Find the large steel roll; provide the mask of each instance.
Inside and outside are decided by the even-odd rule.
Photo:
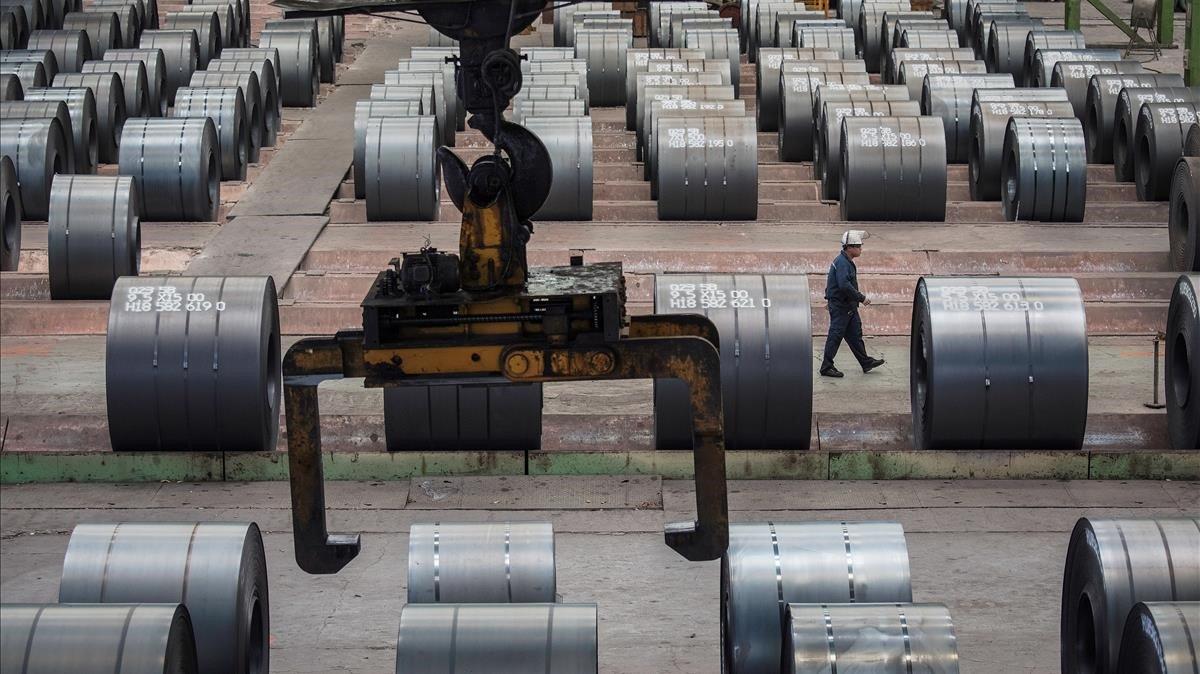
[[[910,391],[915,449],[1077,449],[1082,446],[1088,405],[1088,355],[1084,305],[1078,284],[1073,278],[957,278],[923,277],[918,283],[914,298],[910,354]]]
[[[947,173],[945,135],[941,119],[936,117],[847,117],[841,124],[841,169],[839,195],[841,217],[846,220],[919,221],[945,221]]]
[[[690,59],[655,60],[641,67],[634,77],[627,77],[628,86],[625,102],[627,122],[633,120],[632,128],[636,129],[636,115],[638,108],[636,102],[638,88],[638,76],[644,75],[648,77],[641,80],[642,86],[656,86],[664,83],[656,76],[665,75],[671,78],[685,74],[704,73],[715,74],[718,79],[704,81],[714,81],[720,84],[729,85],[728,70],[724,61],[698,58]],[[694,81],[685,77],[685,81]]]
[[[280,92],[283,104],[290,107],[314,107],[319,90],[319,70],[316,47],[310,33],[294,31],[263,31],[259,43],[260,47],[277,49],[279,53],[281,86]]]
[[[83,63],[82,74],[103,73],[115,73],[119,79],[125,102],[125,112],[128,117],[144,117],[157,116],[158,108],[151,105],[150,89],[144,65],[139,61],[91,61]]]
[[[208,11],[204,12],[170,12],[164,16],[162,26],[164,30],[191,30],[195,32],[198,46],[197,57],[197,70],[204,70],[210,60],[218,58],[222,48],[219,22],[215,12]]]
[[[1061,660],[1063,673],[1086,672],[1100,674],[1115,674],[1133,670],[1117,669],[1122,632],[1131,609],[1139,602],[1165,602],[1200,601],[1200,526],[1200,520],[1192,518],[1164,519],[1081,519],[1076,523],[1069,542],[1064,573],[1061,610]]]
[[[671,117],[746,117],[745,102],[739,99],[669,98],[667,99],[651,101],[647,113],[647,141],[644,149],[644,178],[651,183],[651,199],[658,199],[657,166],[657,131],[659,119]],[[702,96],[704,92],[698,92],[697,96]]]
[[[253,522],[169,522],[151,523],[79,524],[74,528],[67,547],[59,589],[59,602],[86,603],[181,602],[188,609],[195,632],[199,671],[246,674],[269,671],[270,606],[265,555],[259,527]]]
[[[110,8],[114,11],[122,10],[127,7],[131,8],[133,17],[136,22],[136,32],[135,39],[131,40],[124,39],[129,33],[122,19],[123,36],[123,43],[127,46],[136,45],[142,31],[157,28],[158,20],[157,3],[152,0],[148,2],[141,0],[91,0],[89,8]]]
[[[590,117],[533,117],[525,120],[525,126],[542,141],[550,155],[553,173],[553,179],[550,192],[542,206],[532,217],[536,220],[591,220],[593,213],[593,150],[592,123]]]
[[[635,110],[635,131],[639,149],[645,146],[647,136],[648,108],[653,101],[673,98],[690,99],[710,98],[712,97],[691,95],[701,90],[724,91],[729,94],[718,98],[732,100],[737,98],[737,90],[729,84],[725,75],[712,72],[693,72],[691,73],[640,73],[637,77],[636,94],[633,103]]]
[[[722,29],[718,30],[697,30],[689,31],[685,37],[685,43],[681,46],[688,49],[697,49],[704,52],[704,58],[726,60],[729,64],[730,81],[736,92],[740,81],[740,52],[737,31],[732,29]]]
[[[902,526],[891,522],[809,522],[779,523],[730,523],[728,547],[721,564],[721,605],[720,610],[724,671],[764,673],[782,672],[784,622],[787,604],[912,602],[908,552]]]
[[[0,63],[0,74],[8,74],[15,75],[20,82],[23,90],[27,90],[46,86],[48,81],[44,67],[38,62],[26,62],[22,63],[12,62]]]
[[[86,13],[99,13],[106,14],[111,13],[116,15],[118,32],[121,46],[129,46],[136,45],[142,29],[141,16],[135,5],[131,4],[115,4],[97,5],[93,4],[79,11]]]
[[[125,176],[68,176],[58,176],[53,185],[48,221],[47,248],[51,299],[109,299],[118,277],[137,276],[140,268],[140,220],[138,212],[139,201],[133,179]]]
[[[838,199],[842,164],[841,127],[842,119],[849,117],[921,117],[919,104],[914,101],[887,101],[872,92],[865,92],[859,95],[832,96],[823,101],[814,130],[814,155],[813,162],[814,176],[820,181],[822,199]]]
[[[251,87],[248,75],[252,75],[258,90],[258,98],[257,103],[259,122],[257,134],[259,146],[274,146],[282,118],[282,103],[278,93],[276,78],[271,60],[259,58],[255,60],[231,60],[219,59],[209,63],[208,73],[218,73],[239,74],[244,77],[238,86],[245,85],[244,96]]]
[[[1186,156],[1180,158],[1175,167],[1169,199],[1170,205],[1168,222],[1169,248],[1172,270],[1184,272],[1200,272],[1200,157]],[[1193,127],[1188,137],[1195,136],[1197,127]]]
[[[705,314],[716,326],[721,336],[720,352],[726,448],[745,450],[806,450],[810,444],[812,412],[812,338],[808,283],[805,275],[668,274],[656,277],[655,304],[656,313]],[[659,450],[690,450],[693,445],[689,388],[680,380],[655,380],[654,387],[655,444]]]
[[[625,82],[626,92],[626,129],[631,130],[635,129],[636,119],[631,103],[635,96],[637,74],[649,71],[650,62],[704,59],[704,54],[701,50],[629,48],[626,52]]]
[[[1001,89],[977,90],[972,102],[968,154],[968,173],[971,198],[978,201],[996,201],[1001,199],[1001,170],[1005,135],[1010,117],[1018,116],[1027,117],[1074,118],[1074,110],[1062,89]]]
[[[46,81],[52,81],[58,70],[57,59],[52,51],[44,49],[33,50],[29,49],[12,50],[0,51],[0,64],[8,64],[37,63],[41,65]]]
[[[106,387],[109,433],[114,451],[275,451],[279,428],[280,362],[279,322],[275,287],[271,277],[123,277],[114,288],[109,313],[106,354]],[[187,376],[196,366],[205,376]]]
[[[143,33],[140,43],[140,48],[156,48],[162,51],[166,68],[166,95],[169,103],[174,104],[176,92],[179,88],[188,86],[193,74],[199,67],[199,44],[194,31],[176,30],[148,30]]]
[[[542,419],[542,384],[512,384],[504,383],[389,387],[384,390],[385,439],[388,451],[514,451],[535,450],[541,447]]]
[[[782,73],[779,106],[779,120],[778,129],[780,160],[785,161],[810,161],[813,156],[814,103],[819,87],[831,84],[856,85],[870,85],[870,78],[866,73],[841,73],[811,72],[807,73]]]
[[[511,120],[519,124],[524,124],[525,120],[534,117],[582,117],[587,115],[584,101],[578,100],[565,101],[537,100],[521,99],[514,99],[513,103]]]
[[[555,538],[550,522],[495,522],[491,523],[456,523],[412,524],[409,534],[407,601],[411,604],[440,603],[444,604],[551,603],[556,602]]]
[[[385,72],[385,85],[431,87],[433,91],[432,99],[433,107],[432,113],[437,121],[437,129],[440,134],[439,145],[454,146],[456,139],[456,114],[450,108],[448,102],[443,94],[443,75],[440,70],[436,72],[409,72],[391,71]],[[521,96],[536,97],[539,90],[550,88],[566,88],[567,84],[563,81],[556,85],[548,85],[528,84],[522,88]],[[574,90],[574,81],[569,85],[573,92],[570,98],[574,98],[580,93]]]
[[[1030,16],[1027,9],[1022,5],[1014,3],[977,3],[968,43],[975,51],[977,58],[985,60],[992,27],[996,23],[1006,23],[1013,22],[1027,26],[1031,29],[1043,27],[1043,21]]]
[[[64,18],[62,30],[82,30],[88,38],[92,59],[102,59],[106,50],[110,48],[120,48],[124,46],[121,40],[121,33],[118,18],[116,12],[69,12]]]
[[[249,26],[245,25],[248,17],[243,16],[243,4],[237,0],[194,0],[189,4],[190,10],[216,11],[221,30],[222,40],[222,50],[227,47],[240,47],[245,45],[249,30]]]
[[[144,67],[148,90],[147,94],[148,108],[142,112],[142,116],[166,116],[168,108],[167,79],[167,69],[163,51],[158,48],[133,48],[129,49],[110,49],[105,54],[105,61],[118,62],[138,62]],[[127,114],[134,115],[127,107]],[[130,96],[126,90],[127,102]]]
[[[455,66],[451,63],[445,63],[445,56],[434,60],[401,60],[397,65],[396,70],[400,72],[412,72],[439,73],[441,77],[441,84],[440,97],[445,103],[447,114],[447,122],[455,129],[461,130],[465,129],[465,108],[458,96],[455,78]],[[586,88],[586,71],[575,78]],[[560,65],[560,62],[550,62],[554,65]],[[530,83],[527,77],[523,82]],[[460,118],[464,123],[460,124]]]
[[[569,47],[574,44],[567,37],[568,32],[573,24],[573,14],[579,11],[590,11],[610,9],[612,4],[605,2],[581,2],[573,5],[562,5],[554,7],[553,36],[553,46],[558,47]]]
[[[0,6],[0,51],[24,48],[27,43],[30,30],[23,8],[16,6]]]
[[[534,72],[523,75],[523,87],[532,89],[549,88],[568,88],[573,89],[575,98],[585,104],[585,109],[590,111],[590,95],[586,75],[581,79],[576,73],[568,72]],[[564,63],[562,62],[549,62],[553,63]],[[515,98],[521,98],[520,94]]]
[[[821,29],[804,27],[797,25],[793,41],[799,48],[820,49],[828,49],[833,51],[842,59],[852,60],[856,57],[854,33],[850,28],[828,29]]]
[[[761,131],[773,131],[778,129],[779,118],[781,66],[784,62],[794,60],[807,62],[814,72],[824,72],[827,66],[837,63],[836,54],[829,50],[813,50],[764,48],[760,52],[755,64],[756,74],[757,128]],[[864,64],[861,72],[866,72]],[[831,72],[841,72],[836,69]]]
[[[1169,197],[1175,165],[1183,155],[1185,141],[1192,125],[1197,122],[1197,114],[1200,108],[1196,103],[1146,103],[1141,107],[1137,120],[1133,144],[1134,181],[1139,199],[1146,201],[1166,201]]]
[[[920,99],[923,114],[942,118],[946,135],[947,163],[967,163],[969,154],[971,109],[974,93],[978,89],[1012,89],[1014,85],[1013,77],[1007,73],[996,73],[984,75],[928,75],[923,82]]]
[[[632,33],[620,30],[593,30],[589,29],[576,31],[574,44],[577,58],[585,60],[587,64],[587,79],[590,104],[597,106],[616,106],[625,104],[625,78],[626,52],[632,45]]]
[[[1060,60],[1054,65],[1048,86],[1065,89],[1075,111],[1076,116],[1081,122],[1085,121],[1087,113],[1087,102],[1089,86],[1094,76],[1105,76],[1143,73],[1144,69],[1141,63],[1134,61],[1082,61]]]
[[[210,40],[217,45],[215,51],[207,54],[209,60],[216,58],[223,47],[227,45],[233,46],[230,41],[237,39],[232,32],[234,28],[234,18],[232,8],[226,4],[202,4],[194,3],[168,14],[166,23],[168,28],[182,28],[184,25],[171,18],[187,15],[197,17],[196,22],[197,35],[202,45]],[[207,31],[215,29],[215,33],[209,38]],[[211,19],[215,19],[215,25],[211,23]],[[270,19],[267,23],[273,23]]]
[[[23,99],[23,88],[18,77],[16,75],[8,73],[0,73],[0,102],[5,101],[18,101]]]
[[[1013,116],[1009,121],[1005,136],[1001,166],[1001,197],[1005,218],[1010,221],[1025,220],[1048,222],[1081,222],[1084,216],[1087,187],[1087,161],[1082,124],[1075,118],[1042,118]]]
[[[198,118],[211,120],[214,125],[220,150],[221,180],[245,180],[248,163],[252,160],[251,122],[246,111],[242,90],[236,87],[220,88],[184,88],[179,90],[172,116],[176,118]]]
[[[872,25],[866,27],[873,32],[877,50],[882,12],[911,11],[911,3],[906,1],[882,0],[849,0],[841,4],[840,2],[837,10],[846,25],[855,31],[856,43],[859,47],[858,51],[861,56],[867,39],[862,31],[864,28],[861,16],[864,11],[874,9],[880,19]]]
[[[549,604],[408,604],[402,608],[397,643],[396,674],[452,674],[456,672],[487,672],[495,674],[538,674],[544,672],[559,674],[595,674],[598,670],[597,608],[595,604]]]
[[[920,101],[926,75],[955,75],[962,74],[987,76],[986,65],[981,61],[903,60],[897,66],[896,83],[904,85],[908,88],[910,99],[914,101]]]
[[[989,26],[984,58],[990,72],[1009,74],[1019,83],[1024,78],[1025,66],[1024,53],[1029,34],[1032,30],[1041,30],[1043,26],[1040,20],[1020,17],[1001,20],[993,20]]]
[[[1176,87],[1124,88],[1119,92],[1114,115],[1114,124],[1112,138],[1112,157],[1115,179],[1120,182],[1130,182],[1135,180],[1134,166],[1136,129],[1141,109],[1146,103],[1187,103],[1200,104],[1200,95],[1193,87]]]
[[[896,17],[888,16],[881,25],[880,47],[885,59],[890,60],[890,52],[897,48],[909,48],[900,44],[901,38],[906,31],[929,31],[940,32],[948,30],[946,22],[942,19],[931,17]],[[881,73],[885,79],[885,83],[894,83],[895,71],[884,69]],[[952,49],[960,47],[956,38],[952,43],[948,43],[945,48]]]
[[[378,101],[400,101],[404,102],[415,101],[420,102],[422,114],[433,115],[436,108],[435,103],[437,92],[435,87],[428,85],[421,86],[401,85],[390,85],[376,84],[371,86],[369,100]],[[439,128],[438,137],[440,138],[441,133]]]
[[[53,52],[60,72],[79,72],[84,61],[91,60],[94,56],[87,34],[82,30],[38,30],[31,33],[28,42],[28,49],[48,50]]]
[[[334,83],[336,61],[335,54],[334,39],[331,22],[324,16],[325,21],[314,18],[293,18],[267,21],[264,30],[275,32],[300,31],[310,33],[317,52],[318,77],[320,82]]]
[[[423,105],[420,100],[363,100],[356,102],[354,120],[355,146],[353,162],[353,180],[356,198],[364,198],[366,193],[365,182],[366,134],[367,128],[367,119],[374,117],[410,117],[424,114]]]
[[[21,245],[22,210],[15,166],[7,155],[1,155],[0,160],[0,271],[14,271],[18,269]]]
[[[1169,434],[1172,447],[1176,449],[1200,449],[1200,349],[1200,274],[1189,273],[1180,276],[1175,285],[1169,306],[1166,336],[1166,400]],[[1193,238],[1193,248],[1200,246]]]
[[[758,207],[757,137],[753,120],[747,117],[683,117],[659,119],[657,130],[655,172],[658,189],[657,213],[660,220],[756,220]]]
[[[135,177],[142,202],[141,215],[147,221],[216,221],[220,202],[220,147],[214,123],[209,119],[136,118],[126,121],[119,157],[119,174]]]
[[[258,161],[260,149],[263,143],[262,129],[263,125],[263,111],[261,107],[262,94],[257,74],[251,70],[240,72],[231,72],[208,70],[194,73],[189,84],[190,88],[236,88],[240,90],[245,109],[245,120],[248,148],[248,161],[254,162]]]
[[[280,63],[279,52],[278,48],[255,47],[223,49],[221,61],[257,61],[264,60],[269,62],[276,81],[276,91],[280,92],[282,88],[282,72]]]
[[[923,603],[821,604],[792,603],[787,606],[783,635],[783,672],[790,674],[815,674],[836,671],[856,672],[861,671],[877,674],[958,674],[959,664],[956,633],[949,611],[944,605]]]
[[[40,101],[26,100],[9,102],[0,109],[5,119],[11,120],[56,118],[65,134],[68,146],[66,150],[71,163],[69,173],[90,173],[94,171],[96,152],[94,129],[92,129],[91,146],[79,144],[70,109],[64,102],[55,100]],[[80,116],[81,127],[89,121]],[[87,142],[85,137],[81,142]]]
[[[1050,87],[1055,65],[1060,61],[1073,62],[1117,62],[1122,60],[1123,52],[1118,49],[1040,49],[1035,52],[1033,60],[1033,70],[1026,74],[1026,86]]]
[[[911,11],[911,7],[902,7],[896,10],[894,5],[886,4],[864,4],[859,14],[857,34],[859,41],[859,52],[866,63],[868,71],[874,73],[880,72],[887,52],[882,49],[882,38],[885,21],[889,18],[893,21],[900,17],[923,18],[934,18],[931,13]],[[894,26],[894,22],[888,26]]]
[[[56,118],[24,119],[9,119],[5,117],[0,120],[0,155],[7,155],[11,160],[15,169],[21,200],[23,218],[31,220],[45,220],[48,215],[52,182],[56,174],[69,174],[74,170],[69,136]]]
[[[1022,61],[1022,67],[1019,85],[1029,87],[1037,86],[1033,79],[1036,75],[1035,58],[1037,52],[1044,49],[1049,50],[1086,49],[1086,42],[1081,32],[1076,30],[1040,29],[1029,31],[1026,38]]]
[[[78,88],[43,88],[30,91],[24,100],[28,102],[39,102],[51,105],[58,103],[64,104],[71,122],[70,131],[73,137],[73,149],[75,164],[74,173],[83,174],[94,173],[99,162],[99,134],[96,101],[91,89],[80,87]],[[56,113],[56,117],[62,117]]]
[[[437,220],[440,204],[440,171],[436,156],[438,123],[434,116],[425,115],[417,117],[368,117],[365,135],[365,164],[364,169],[367,216],[369,221],[404,220]]]
[[[197,651],[193,624],[188,611],[176,598],[166,603],[54,604],[0,604],[0,670],[7,674],[94,674],[98,672],[117,672],[121,674],[193,674],[197,672]]]
[[[119,77],[116,73],[107,72],[103,73],[59,73],[53,84],[53,89],[90,89],[95,104],[98,142],[98,157],[100,162],[113,163],[118,161],[123,128],[127,117],[124,91]]]
[[[1200,672],[1200,602],[1142,602],[1133,607],[1123,629],[1117,671],[1147,674],[1186,674]]]

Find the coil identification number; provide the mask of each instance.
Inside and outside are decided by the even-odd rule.
[[[676,149],[685,148],[719,148],[732,147],[734,142],[730,139],[709,137],[702,129],[693,127],[685,127],[683,128],[670,128],[666,130],[668,147]]]
[[[225,310],[227,304],[223,301],[212,301],[202,292],[181,293],[176,286],[131,286],[126,292],[124,311],[131,313],[166,312],[202,312],[214,310],[219,312]]]
[[[887,126],[867,126],[860,129],[860,146],[865,147],[923,147],[928,143],[925,139],[903,131]]]
[[[1040,312],[1045,309],[1044,302],[1037,300],[1032,301],[1025,299],[1021,292],[997,292],[986,286],[943,286],[938,289],[943,310],[948,311],[969,312],[992,311],[1023,312],[1033,311]]]
[[[700,309],[704,310],[721,309],[740,309],[769,308],[772,301],[768,298],[755,296],[747,289],[722,289],[715,283],[671,283],[669,287],[669,305],[671,309]]]

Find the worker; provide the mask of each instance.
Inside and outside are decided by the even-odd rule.
[[[861,255],[863,240],[869,236],[866,232],[858,230],[845,231],[841,238],[842,250],[829,267],[825,293],[830,319],[830,323],[820,371],[821,376],[840,378],[845,375],[834,366],[834,360],[844,337],[865,374],[885,363],[884,359],[870,357],[865,348],[861,319],[859,315],[859,304],[871,305],[870,299],[858,289],[857,270],[854,260]]]

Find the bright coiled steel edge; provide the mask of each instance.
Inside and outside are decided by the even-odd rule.
[[[21,245],[22,210],[16,172],[12,161],[6,154],[0,157],[0,271],[14,271],[18,269]]]
[[[1168,227],[1171,268],[1176,271],[1185,272],[1200,272],[1200,157],[1186,156],[1180,158],[1176,165],[1172,181],[1169,203]],[[1198,136],[1196,126],[1188,137]]]
[[[808,674],[867,671],[873,674],[957,674],[959,670],[957,639],[952,619],[946,605],[925,603],[809,604],[790,603],[787,608],[784,630],[784,673],[789,674]]]
[[[1130,612],[1121,637],[1121,648],[1116,671],[1144,674],[1186,674],[1200,671],[1200,602],[1139,602]]]

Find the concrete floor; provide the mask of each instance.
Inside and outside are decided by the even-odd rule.
[[[599,603],[602,672],[718,672],[718,563],[688,563],[662,544],[663,522],[689,518],[694,498],[690,483],[646,478],[418,478],[409,483],[329,483],[330,530],[363,532],[362,554],[337,576],[307,576],[293,564],[288,493],[284,483],[5,486],[0,492],[0,602],[54,602],[68,534],[75,523],[89,521],[255,520],[264,530],[270,574],[273,672],[387,672],[393,667],[395,633],[404,600],[408,526],[421,521],[550,520],[557,533],[559,591],[565,600]],[[929,481],[925,482],[748,482],[729,483],[733,521],[846,520],[885,519],[900,521],[907,532],[915,601],[947,603],[956,624],[963,673],[972,674],[1047,673],[1059,671],[1058,610],[1062,567],[1070,529],[1078,517],[1146,517],[1195,515],[1200,509],[1200,483],[1152,482]]]

